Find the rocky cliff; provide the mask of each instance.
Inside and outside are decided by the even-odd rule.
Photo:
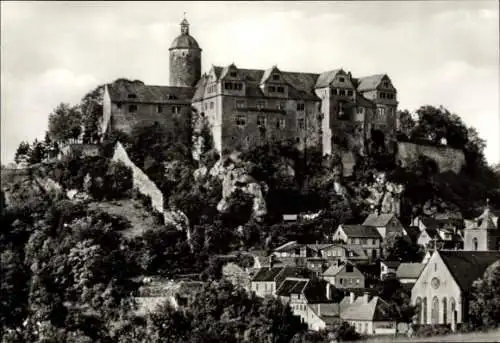
[[[452,171],[456,173],[459,173],[466,163],[464,153],[460,150],[444,146],[435,146],[423,145],[406,142],[398,142],[397,145],[396,161],[400,163],[402,167],[406,167],[412,163],[418,160],[419,156],[424,156],[430,158],[436,162],[439,172]]]

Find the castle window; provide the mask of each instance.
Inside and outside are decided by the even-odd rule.
[[[387,81],[383,83],[383,87],[385,88],[389,88],[389,81],[388,83]]]
[[[337,88],[336,90],[335,88],[331,90],[332,94],[333,95],[337,95]]]
[[[305,109],[305,104],[303,103],[297,103],[297,111],[304,111]]]
[[[174,95],[169,95],[168,98],[168,100],[174,100],[178,98]]]
[[[357,112],[358,114],[362,114],[363,112],[363,107],[357,107]]]
[[[262,115],[259,115],[257,118],[257,126],[261,127],[265,127],[266,125],[266,117]]]
[[[298,128],[300,129],[304,129],[305,127],[305,119],[303,118],[299,118],[298,121]]]
[[[137,111],[137,105],[133,104],[128,106],[128,110],[131,114],[132,113]]]
[[[122,108],[122,104],[121,103],[117,103],[116,105],[118,109],[121,109]]]
[[[204,103],[204,108],[206,111],[208,107],[208,103]]]
[[[344,77],[339,77],[339,82],[344,82],[345,81]]]
[[[128,97],[129,99],[133,99],[137,98],[137,95],[133,93],[129,93],[131,94],[128,94]]]
[[[341,96],[345,96],[346,93],[344,89],[342,89],[339,91],[339,95]]]
[[[276,81],[280,79],[280,76],[278,74],[274,74],[272,77],[272,80]]]
[[[268,91],[272,93],[273,92],[275,92],[275,86],[268,86]]]
[[[163,111],[163,106],[162,105],[158,105],[157,107],[157,111],[158,113],[162,113]]]
[[[296,137],[296,143],[300,143],[300,137]]]
[[[214,102],[212,102],[214,101],[210,102],[210,109],[214,109]]]
[[[473,243],[473,250],[476,251],[478,250],[478,241],[477,237],[474,237],[472,241]]]
[[[284,110],[286,106],[285,102],[279,102],[277,108],[281,110]]]
[[[181,106],[172,106],[172,113],[175,114],[179,114],[181,111]]]
[[[278,86],[277,88],[277,92],[280,93],[284,93],[284,87],[282,86]]]
[[[233,88],[233,83],[229,82],[225,82],[224,87],[226,90],[232,90]]]
[[[245,107],[246,105],[244,100],[236,100],[235,105],[236,108],[241,109]]]
[[[277,128],[280,129],[284,129],[286,125],[286,120],[284,119],[279,119],[277,123]]]
[[[235,117],[235,122],[238,127],[244,127],[246,124],[246,115],[244,114],[237,114]]]
[[[265,108],[265,101],[261,100],[258,100],[256,104],[256,105],[258,109],[262,109]]]
[[[352,96],[353,95],[353,91],[352,90],[348,90],[347,94],[348,96]]]
[[[380,93],[380,97],[383,99],[385,99],[386,98],[385,93]]]
[[[234,71],[233,70],[230,74],[231,77],[236,77],[237,75],[238,74]]]

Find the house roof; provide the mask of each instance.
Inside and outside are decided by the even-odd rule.
[[[306,299],[309,304],[320,303],[325,303],[330,301],[326,296],[326,289],[328,282],[324,280],[315,279],[311,279],[307,284],[303,292]]]
[[[356,102],[357,102],[359,106],[370,108],[376,108],[376,103],[366,98],[361,94],[358,93],[356,97]]]
[[[308,304],[309,308],[326,323],[331,325],[336,319],[337,321],[340,314],[340,307],[339,303],[321,303],[319,309],[319,314],[318,311],[318,304]]]
[[[278,289],[276,293],[280,296],[284,296],[288,297],[292,294],[302,294],[303,291],[309,280],[307,279],[285,279],[281,284]]]
[[[288,251],[294,249],[301,246],[296,242],[298,241],[290,241],[278,247],[274,250],[275,252]]]
[[[357,86],[358,91],[366,91],[373,90],[377,89],[378,86],[386,75],[387,74],[376,74],[378,75],[373,75],[365,77],[359,78],[358,81],[358,88]]]
[[[391,316],[389,306],[386,302],[377,296],[374,297],[366,303],[364,302],[364,298],[365,297],[361,296],[356,298],[353,304],[345,303],[345,309],[341,313],[342,319],[351,320],[378,321],[392,320]]]
[[[434,229],[424,229],[426,230],[422,230],[424,231],[428,234],[431,239],[438,238],[438,239],[440,238],[438,230]]]
[[[500,251],[469,251],[447,250],[442,250],[437,252],[444,262],[450,272],[462,290],[466,292],[470,291],[473,282],[482,277],[487,267],[500,259]]]
[[[178,87],[162,86],[146,85],[140,81],[117,80],[113,83],[107,85],[111,101],[116,102],[141,103],[156,103],[160,104],[165,103],[181,103],[190,104],[194,93],[195,89],[190,87]]]
[[[385,264],[388,268],[395,269],[396,269],[400,266],[401,262],[397,261],[381,261],[381,263]]]
[[[421,263],[401,263],[398,268],[396,272],[396,276],[398,279],[405,278],[412,278],[417,279],[425,266],[425,264]]]
[[[274,267],[270,268],[266,267],[265,268],[261,268],[255,275],[252,279],[252,282],[270,282],[275,281],[276,277],[283,271],[283,267]]]
[[[328,268],[323,272],[323,276],[335,276],[339,273],[345,268],[345,264],[341,264],[343,265],[333,265]]]
[[[418,227],[414,226],[411,226],[406,228],[406,231],[408,235],[412,241],[416,241],[420,235],[421,233],[420,229]]]
[[[352,237],[373,238],[381,238],[381,237],[378,231],[373,227],[366,226],[362,225],[342,225],[342,228],[345,233],[348,237]]]
[[[368,215],[368,216],[365,220],[363,224],[363,225],[367,226],[378,227],[385,227],[394,216],[394,214],[384,214],[386,213],[380,214],[372,213]]]

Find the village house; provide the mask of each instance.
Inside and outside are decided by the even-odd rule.
[[[259,270],[251,280],[251,291],[255,292],[256,295],[260,297],[271,296],[275,296],[277,290],[281,284],[286,278],[291,277],[309,278],[313,277],[314,273],[306,268],[286,266],[282,267],[266,267]]]
[[[400,261],[380,261],[380,279],[383,280],[389,276],[390,275],[396,275],[396,272],[398,268],[401,263]]]
[[[342,289],[365,288],[365,277],[361,272],[356,266],[349,262],[345,263],[339,262],[335,264],[330,266],[323,274],[323,278],[338,289]]]
[[[416,322],[420,324],[450,324],[454,331],[459,323],[465,323],[468,310],[468,302],[473,282],[482,277],[486,268],[496,261],[500,259],[500,251],[475,251],[435,250],[420,274],[412,289],[411,300],[413,305],[419,306],[420,310]]]
[[[396,277],[400,282],[404,286],[408,288],[413,286],[417,280],[425,265],[421,263],[401,263],[396,271]]]
[[[457,220],[452,218],[447,218],[437,219],[429,216],[422,215],[415,217],[412,221],[412,225],[421,229],[416,243],[424,247],[429,247],[429,243],[431,243],[434,249],[434,243],[438,249],[458,249],[462,248],[463,241],[458,228]]]
[[[377,296],[372,297],[367,293],[361,296],[357,297],[351,292],[349,296],[345,297],[340,304],[340,316],[342,320],[352,325],[358,333],[365,335],[393,335],[396,331],[396,321],[390,310],[390,306],[384,300]]]
[[[370,213],[362,224],[363,226],[375,228],[383,239],[390,234],[397,234],[408,235],[402,224],[399,220],[394,213],[384,213],[380,214],[374,213]]]
[[[375,227],[360,225],[350,225],[340,224],[332,237],[333,242],[334,241],[340,240],[348,244],[360,245],[368,257],[374,260],[380,256],[381,252],[381,245],[382,237],[379,232]]]

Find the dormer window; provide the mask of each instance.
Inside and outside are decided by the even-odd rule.
[[[178,98],[174,95],[170,94],[169,96],[168,94],[168,100],[175,100]]]
[[[339,82],[344,82],[345,80],[345,78],[343,77],[339,77]]]
[[[275,74],[272,76],[272,80],[274,81],[278,81],[280,78],[281,77],[277,74]]]
[[[230,76],[233,77],[237,77],[237,73],[235,71],[231,71],[233,72],[230,72]]]
[[[388,83],[387,81],[383,83],[383,87],[385,88],[389,88],[389,81]]]
[[[133,93],[129,93],[128,96],[129,99],[136,99],[137,97],[137,95]]]

